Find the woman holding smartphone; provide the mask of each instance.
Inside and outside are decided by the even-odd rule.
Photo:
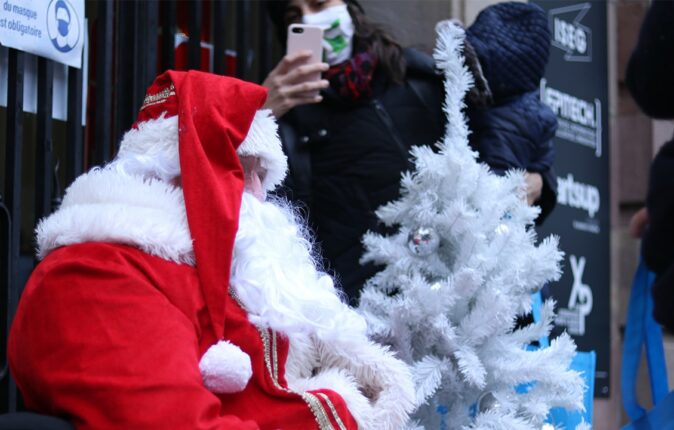
[[[286,189],[288,197],[307,209],[309,225],[314,231],[326,269],[335,274],[338,282],[354,305],[364,282],[379,270],[374,266],[358,264],[363,251],[361,237],[367,231],[383,231],[374,212],[381,205],[398,197],[400,173],[410,168],[409,151],[411,145],[431,145],[440,139],[444,130],[444,117],[441,107],[444,94],[441,77],[436,74],[433,59],[428,55],[412,49],[403,49],[387,33],[367,19],[361,6],[354,0],[272,0],[267,3],[268,12],[277,29],[279,40],[286,43],[288,25],[299,23],[319,25],[324,29],[323,62],[310,63],[311,52],[287,54],[263,82],[270,92],[266,103],[279,120],[281,137],[289,159],[290,171]],[[312,79],[318,71],[323,74],[320,79]]]

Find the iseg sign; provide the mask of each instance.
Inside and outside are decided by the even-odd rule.
[[[39,55],[73,67],[81,68],[84,35],[86,31],[84,16],[84,0],[0,0],[2,4],[0,8],[0,44],[9,47]]]
[[[552,46],[560,49],[565,52],[564,59],[567,61],[576,61],[587,62],[592,61],[592,30],[581,22],[592,6],[588,3],[574,5],[553,9],[549,11],[549,24],[551,28],[552,40]]]

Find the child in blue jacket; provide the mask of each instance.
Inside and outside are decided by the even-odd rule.
[[[549,57],[550,45],[550,34],[545,12],[536,5],[518,2],[498,3],[483,10],[466,32],[466,56],[470,57],[473,49],[484,77],[491,91],[492,101],[485,106],[469,101],[468,115],[471,145],[478,151],[480,160],[488,164],[493,172],[501,175],[513,168],[524,169],[527,173],[528,190],[535,192],[529,195],[530,202],[541,207],[541,214],[537,220],[539,225],[556,205],[557,183],[553,167],[555,153],[552,140],[557,128],[557,119],[553,111],[539,99],[539,84]],[[481,77],[476,76],[476,82],[483,83]]]

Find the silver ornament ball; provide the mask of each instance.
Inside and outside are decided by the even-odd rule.
[[[484,392],[478,399],[477,403],[478,407],[478,411],[481,413],[493,410],[500,408],[500,404],[492,392]]]
[[[408,247],[412,253],[418,256],[427,256],[432,254],[438,249],[440,242],[439,236],[433,228],[429,227],[418,227],[418,228],[411,230],[408,236]]]
[[[495,229],[495,233],[499,235],[506,235],[508,234],[510,230],[507,224],[503,223],[500,223]]]

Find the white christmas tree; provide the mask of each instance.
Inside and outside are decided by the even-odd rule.
[[[376,214],[386,226],[397,227],[397,233],[387,236],[369,233],[363,238],[366,250],[363,260],[383,265],[384,269],[368,281],[361,296],[359,310],[367,319],[371,337],[390,346],[411,366],[417,390],[418,406],[414,426],[429,429],[541,429],[551,407],[582,409],[584,383],[579,373],[569,369],[576,345],[567,334],[560,335],[545,349],[527,348],[531,343],[548,334],[552,324],[554,303],[548,300],[542,307],[540,322],[517,328],[516,317],[531,311],[532,295],[548,282],[559,278],[561,254],[556,237],[547,238],[537,245],[533,222],[540,209],[526,205],[523,172],[515,171],[503,177],[496,176],[476,160],[476,153],[469,148],[463,98],[473,82],[461,55],[464,30],[448,21],[438,24],[438,40],[434,55],[437,66],[444,73],[446,94],[444,108],[447,118],[446,134],[435,151],[428,147],[414,147],[411,152],[415,169],[401,178],[401,198],[380,208]]]

